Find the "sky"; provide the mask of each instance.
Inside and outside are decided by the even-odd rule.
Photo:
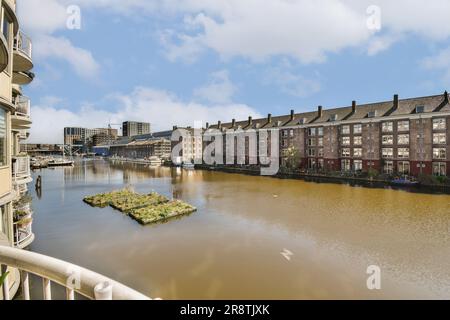
[[[35,80],[23,90],[31,98],[33,123],[29,143],[63,143],[63,127],[70,126],[119,128],[118,124],[126,120],[151,122],[153,131],[170,129],[174,126],[192,126],[199,121],[214,123],[265,116],[287,114],[293,109],[298,112],[315,110],[319,104],[327,108],[351,105],[352,99],[361,104],[389,100],[397,93],[402,98],[439,94],[450,88],[450,1],[442,0],[157,0],[17,0],[20,28],[33,39],[33,56]]]

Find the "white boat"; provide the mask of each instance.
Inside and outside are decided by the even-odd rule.
[[[48,162],[48,167],[52,167],[67,166],[72,166],[74,165],[74,161],[63,159],[53,159],[49,161]]]

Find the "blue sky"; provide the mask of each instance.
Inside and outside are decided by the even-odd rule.
[[[437,94],[450,89],[450,24],[446,23],[450,9],[450,2],[444,0],[378,1],[376,9],[370,7],[375,1],[331,0],[219,0],[215,1],[197,0],[136,0],[132,1],[100,0],[19,0],[19,14],[24,31],[32,36],[36,79],[24,92],[32,99],[33,126],[30,142],[61,143],[63,126],[105,127],[108,123],[119,123],[125,120],[143,120],[151,122],[155,130],[169,129],[174,125],[193,125],[195,121],[229,121],[233,118],[244,119],[250,115],[257,116],[284,114],[295,108],[297,112],[312,110],[321,105],[328,107],[349,105],[353,99],[363,103],[391,99],[393,94],[408,97]],[[66,11],[73,3],[81,9],[81,29],[67,29],[67,21],[74,16]]]

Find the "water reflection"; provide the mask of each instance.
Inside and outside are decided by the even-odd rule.
[[[144,165],[114,162],[110,164],[100,160],[77,163],[75,167],[40,171],[43,178],[43,197],[34,201],[35,213],[34,229],[37,238],[31,249],[82,265],[115,278],[147,294],[168,299],[191,298],[284,299],[311,298],[411,298],[450,297],[450,232],[450,196],[442,195],[416,194],[397,190],[357,188],[345,185],[288,180],[201,171],[190,171],[172,168],[151,168]],[[118,189],[129,186],[142,193],[153,191],[191,203],[199,209],[197,213],[165,223],[143,227],[112,209],[97,209],[84,205],[81,200],[86,195]],[[366,287],[366,268],[374,263],[382,268],[382,291],[369,291]],[[294,254],[289,262],[280,252],[286,249]]]

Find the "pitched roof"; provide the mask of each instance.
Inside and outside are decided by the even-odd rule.
[[[368,118],[370,113],[375,113],[375,117],[410,115],[415,113],[418,106],[424,106],[424,113],[437,112],[450,112],[450,107],[448,95],[443,94],[439,95],[404,99],[399,100],[397,109],[394,109],[394,100],[381,102],[357,105],[354,113],[351,105],[347,106],[329,109],[322,109],[322,115],[320,118],[318,111],[314,111],[294,114],[293,121],[291,118],[291,114],[272,117],[269,123],[268,118],[254,119],[251,126],[248,125],[248,120],[235,122],[234,128],[250,129],[250,127],[255,129],[262,128],[266,129],[275,127],[292,126],[303,124],[322,124],[334,121],[353,120],[362,120]],[[221,128],[230,129],[233,127],[231,122],[221,123]],[[217,129],[219,123],[209,126],[210,129]]]

